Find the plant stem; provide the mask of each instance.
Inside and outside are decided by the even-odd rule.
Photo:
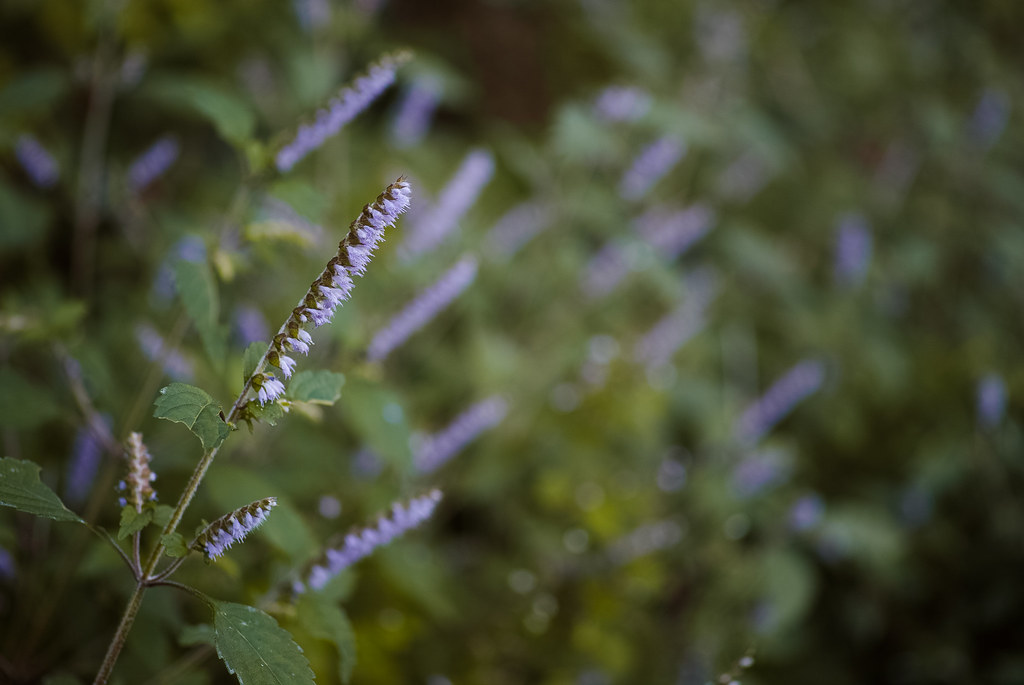
[[[126,608],[114,637],[111,642],[104,660],[94,681],[94,685],[106,685],[118,657],[125,643],[130,630],[138,613],[147,584],[145,577],[139,580]]]

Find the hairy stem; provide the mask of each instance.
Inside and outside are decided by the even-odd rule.
[[[108,680],[118,657],[125,643],[140,607],[147,584],[144,577],[139,580],[127,606],[101,666],[94,681],[94,685],[104,685]]]

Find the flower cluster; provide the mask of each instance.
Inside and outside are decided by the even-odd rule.
[[[346,237],[340,242],[336,256],[331,259],[273,339],[265,358],[271,364],[279,368],[287,379],[292,375],[297,362],[289,355],[295,352],[308,354],[312,341],[311,335],[303,328],[309,322],[318,327],[331,320],[337,307],[349,298],[354,282],[354,277],[363,275],[378,244],[382,241],[385,229],[394,225],[398,217],[409,208],[411,193],[409,184],[404,178],[400,178],[385,189],[372,204],[365,206],[357,219],[353,221]],[[256,390],[261,404],[274,400],[284,392],[284,385],[272,375],[258,373],[253,376],[252,387]]]
[[[752,444],[756,442],[789,413],[797,403],[818,390],[825,380],[825,365],[821,360],[809,359],[800,362],[790,369],[765,392],[759,399],[746,409],[736,422],[734,429],[735,435],[741,442]]]
[[[461,414],[440,432],[422,439],[414,450],[413,459],[415,468],[421,473],[432,472],[444,464],[481,433],[495,426],[503,420],[507,412],[507,403],[502,397],[494,396],[475,404]]]
[[[307,586],[315,590],[322,589],[330,579],[361,559],[367,556],[376,548],[387,544],[407,531],[420,525],[431,517],[442,497],[442,493],[435,489],[425,495],[411,499],[406,505],[399,503],[393,504],[389,516],[381,516],[374,526],[368,527],[359,532],[348,533],[341,546],[327,549],[323,563],[315,564],[310,571],[305,584],[299,582],[295,584],[295,592],[304,592]]]
[[[140,192],[161,176],[178,158],[180,147],[177,139],[173,136],[167,135],[159,139],[133,161],[128,170],[128,186],[135,192]]]
[[[868,271],[872,250],[872,235],[866,219],[861,214],[846,214],[840,219],[837,229],[835,256],[835,279],[839,284],[850,287],[856,286],[862,283]]]
[[[978,421],[982,426],[990,428],[999,424],[1005,413],[1007,401],[1007,390],[1005,381],[997,374],[989,373],[978,381],[976,393],[976,404]]]
[[[593,105],[594,113],[600,118],[608,122],[633,121],[644,116],[651,109],[652,99],[650,94],[640,88],[628,86],[609,86],[599,93]]]
[[[477,271],[477,260],[468,256],[463,258],[444,274],[432,285],[421,293],[412,301],[382,329],[376,333],[369,346],[368,357],[371,361],[380,361],[438,314],[472,283]]]
[[[15,147],[15,154],[18,160],[32,181],[35,186],[42,188],[49,188],[56,184],[60,174],[59,167],[55,159],[37,139],[30,135],[24,134],[18,137]]]
[[[207,526],[197,537],[189,547],[202,552],[211,560],[216,559],[225,553],[234,543],[242,541],[246,535],[264,522],[267,518],[272,508],[278,504],[276,498],[268,497],[251,503],[220,518]]]
[[[680,210],[657,206],[645,212],[634,220],[634,228],[658,253],[667,259],[675,259],[684,253],[712,229],[715,216],[714,211],[704,205],[699,204]]]
[[[141,512],[145,503],[157,499],[156,493],[152,486],[152,482],[156,480],[156,475],[150,468],[151,457],[140,433],[134,432],[129,435],[127,446],[127,454],[129,463],[127,477],[117,485],[121,491],[126,492],[127,497],[122,497],[119,502],[121,506],[131,505],[137,512]]]
[[[367,73],[357,78],[351,86],[345,88],[329,102],[328,106],[319,110],[313,123],[301,125],[294,139],[278,152],[275,160],[277,168],[280,172],[287,172],[309,153],[318,148],[329,138],[337,134],[345,124],[351,121],[394,82],[397,69],[409,58],[406,52],[387,56],[371,66]]]
[[[687,149],[684,143],[670,136],[665,136],[646,147],[635,159],[631,166],[622,177],[619,188],[620,195],[626,200],[635,201],[643,198],[658,181],[663,177],[682,159]]]

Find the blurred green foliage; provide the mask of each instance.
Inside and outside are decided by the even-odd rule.
[[[333,536],[429,486],[444,489],[445,500],[431,522],[346,572],[312,605],[269,607],[304,649],[320,682],[386,683],[704,683],[755,650],[746,683],[1014,683],[1024,681],[1022,460],[1024,209],[1020,4],[1006,0],[685,1],[275,2],[10,0],[0,7],[0,416],[4,456],[41,463],[43,480],[68,498],[75,438],[88,424],[64,368],[74,358],[94,411],[111,416],[117,438],[142,430],[153,455],[161,501],[172,504],[200,454],[183,428],[150,418],[158,389],[177,379],[201,386],[222,407],[234,400],[247,354],[236,316],[255,309],[276,330],[361,208],[401,173],[411,177],[415,202],[301,368],[342,373],[344,378],[304,377],[310,397],[276,422],[232,435],[189,512],[182,533],[259,497],[280,498],[266,526],[216,564],[186,563],[180,578],[219,600],[254,604]],[[5,511],[0,512],[0,679],[14,683],[90,682],[116,625],[132,581],[113,552],[73,530]],[[194,598],[158,587],[149,593],[113,679],[118,683],[233,682],[208,648],[210,613]],[[396,87],[286,176],[272,170],[273,152],[344,83],[386,51],[413,49]],[[492,150],[498,171],[448,241],[412,263],[398,258],[404,232],[437,198],[469,149]],[[381,364],[368,364],[363,353],[374,332],[468,250],[482,258],[474,286]],[[508,417],[432,475],[414,470],[409,438],[440,429],[471,403],[497,392],[509,401]],[[826,381],[754,446],[736,438],[737,418],[778,378],[802,359],[823,360]],[[700,330],[665,364],[649,368],[633,359],[637,343],[664,316],[694,296],[702,267],[713,268],[716,291]],[[713,229],[680,258],[650,247],[632,225],[650,207],[696,205],[713,211]],[[641,200],[622,200],[620,179],[647,144],[666,136],[686,142],[686,154]],[[509,208],[528,199],[550,212],[544,230],[509,257],[488,251],[488,231]],[[391,131],[405,93],[424,78],[438,85],[437,110],[422,141],[399,146]],[[115,531],[121,460],[107,453],[88,499],[74,511]],[[181,157],[141,190],[131,187],[131,161],[165,133],[176,137]],[[38,139],[60,167],[56,185],[36,188],[15,152],[24,133]],[[627,269],[605,297],[587,297],[584,281],[594,255],[609,244]],[[859,221],[869,240],[862,276],[839,278],[841,225]],[[611,120],[594,104],[608,85],[638,88],[650,99],[627,120]],[[988,374],[1004,382],[1006,409],[985,405]],[[299,216],[286,221],[265,209],[268,201],[288,202]]]

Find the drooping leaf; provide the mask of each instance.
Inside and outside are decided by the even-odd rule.
[[[57,495],[39,479],[40,466],[33,462],[5,457],[0,460],[0,505],[11,507],[23,512],[59,521],[68,521],[84,523],[82,519],[66,508]]]
[[[161,536],[161,543],[165,548],[165,552],[168,557],[174,558],[178,558],[186,556],[189,550],[182,535],[178,533],[171,533]]]
[[[243,145],[252,134],[255,124],[255,115],[245,102],[226,87],[212,80],[196,76],[164,74],[150,78],[143,90],[143,94],[154,99],[170,108],[187,109],[209,120],[225,140],[236,145]]]
[[[244,352],[243,357],[243,367],[242,382],[246,382],[256,369],[260,360],[267,351],[268,347],[268,343],[258,341],[250,343]]]
[[[287,393],[289,398],[299,401],[325,405],[332,405],[341,397],[341,388],[345,380],[345,375],[324,370],[310,370],[300,372],[294,375],[289,385]]]
[[[352,671],[357,661],[356,642],[355,634],[347,615],[337,604],[326,600],[317,593],[305,593],[298,599],[296,606],[298,619],[300,623],[313,637],[328,641],[335,645],[339,653],[339,675],[342,682],[346,684],[350,681]]]
[[[271,616],[253,607],[229,602],[214,602],[214,620],[215,642],[218,655],[225,663],[229,672],[237,676],[241,685],[312,685],[314,675],[306,658],[289,633],[280,627]]]
[[[143,529],[153,520],[153,509],[149,507],[144,508],[141,513],[136,511],[133,506],[129,505],[122,508],[120,519],[119,531],[117,536],[119,540],[123,539]]]
[[[199,438],[207,452],[220,445],[231,430],[220,416],[221,408],[209,395],[199,388],[183,383],[173,383],[160,390],[160,394],[155,403],[154,417],[183,423]]]
[[[207,263],[181,260],[174,265],[176,285],[184,306],[199,333],[205,349],[210,358],[217,364],[223,363],[226,352],[226,337],[223,329],[218,325],[219,313],[219,303],[216,284],[212,273]]]

